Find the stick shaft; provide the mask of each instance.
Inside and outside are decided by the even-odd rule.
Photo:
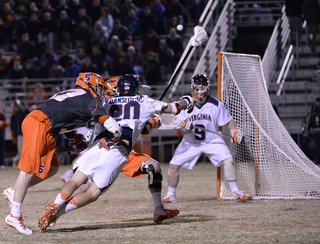
[[[179,67],[177,67],[175,71],[171,77],[169,81],[167,86],[161,96],[159,100],[162,101],[164,97],[173,83],[176,78],[176,77],[180,71],[184,63],[187,59],[193,48],[193,46],[190,46],[186,54],[183,58],[182,62],[180,63]]]

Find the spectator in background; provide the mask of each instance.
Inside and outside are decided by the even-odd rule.
[[[33,1],[34,2],[30,2],[29,7],[29,17],[33,14],[35,13],[37,16],[38,18],[39,14],[39,10],[35,2]]]
[[[0,109],[0,168],[3,169],[5,168],[5,128],[7,127],[8,123],[8,119],[5,114],[4,109]]]
[[[310,131],[314,133],[312,134],[315,146],[316,156],[316,164],[320,164],[320,97],[317,97],[315,101],[311,108],[311,114],[308,126],[308,131]]]
[[[118,36],[120,41],[123,42],[128,34],[128,30],[127,27],[123,26],[120,21],[121,20],[115,20],[114,22],[114,26],[111,33],[111,36],[115,36],[114,35]]]
[[[79,74],[81,69],[80,66],[74,63],[73,59],[69,60],[68,59],[67,66],[65,68],[65,77],[77,77]]]
[[[79,1],[81,0],[72,0],[71,2],[70,0],[70,5],[71,13],[70,11],[69,16],[71,20],[72,21],[76,22],[79,17],[78,12],[80,8],[84,7],[84,5]]]
[[[77,30],[80,26],[80,23],[83,21],[85,21],[87,25],[87,26],[91,28],[92,26],[93,25],[91,16],[87,15],[87,11],[85,7],[83,6],[78,9],[78,19],[76,21],[77,24],[76,27]]]
[[[54,44],[54,34],[56,30],[56,22],[52,17],[50,12],[45,12],[44,14],[44,18],[41,22],[40,31],[40,35],[44,34],[47,35],[50,46],[53,46]]]
[[[19,13],[20,18],[25,21],[26,21],[26,20],[28,16],[28,11],[26,5],[27,4],[19,3],[18,3],[15,8],[15,11],[18,15]]]
[[[43,0],[41,9],[39,13],[39,17],[42,21],[46,19],[46,13],[50,13],[50,15],[51,19],[55,19],[56,15],[56,11],[55,8],[52,7],[49,0]]]
[[[40,60],[40,66],[38,70],[39,72],[39,78],[49,78],[49,73],[50,67],[47,62],[48,62],[47,59],[44,58]]]
[[[67,62],[73,58],[69,55],[69,51],[68,47],[64,47],[61,51],[61,55],[59,59],[59,63],[64,69],[67,65]]]
[[[128,13],[128,16],[125,17],[123,21],[123,25],[127,27],[128,29],[129,34],[134,35],[132,36],[138,35],[140,34],[141,26],[140,20],[136,15],[136,13],[134,9],[130,9]]]
[[[35,87],[30,96],[29,95],[27,99],[28,105],[29,107],[33,106],[33,107],[37,106],[41,104],[48,99],[48,98],[44,89],[44,85],[40,82],[35,84]]]
[[[30,41],[31,41],[35,44],[37,44],[39,42],[38,38],[41,28],[41,24],[38,18],[38,17],[37,13],[32,13],[30,17],[28,18],[26,23],[26,27],[25,31],[29,33],[29,37]]]
[[[85,56],[85,52],[84,52],[83,48],[77,48],[76,53],[75,59],[74,60],[75,64],[76,64],[81,67],[83,65]]]
[[[120,20],[124,20],[124,18],[126,18],[128,16],[131,9],[134,10],[135,14],[138,12],[138,8],[134,3],[133,4],[131,0],[124,0],[124,3],[121,5],[120,10]]]
[[[165,74],[170,73],[172,73],[174,69],[175,61],[174,51],[169,47],[168,46],[164,41],[160,41],[159,56],[159,60],[161,64],[162,69]]]
[[[60,66],[58,61],[54,61],[51,68],[50,67],[49,74],[49,78],[60,78],[64,77],[65,72],[64,68],[61,65]],[[51,83],[59,85],[63,82],[60,80],[56,80],[58,81],[51,81]]]
[[[70,20],[66,10],[62,10],[59,15],[58,19],[57,19],[56,23],[55,42],[54,40],[55,45],[54,46],[55,50],[59,50],[64,47],[69,47],[69,46],[71,42],[71,36],[73,35],[74,31],[74,26]]]
[[[101,21],[102,25],[108,28],[108,31],[109,35],[110,35],[113,29],[114,21],[112,16],[109,12],[109,11],[108,7],[103,7],[101,10],[101,14],[99,20]]]
[[[190,0],[188,3],[188,12],[192,22],[194,23],[198,23],[198,21],[202,12],[203,12],[204,6],[205,8],[206,2],[203,0]]]
[[[304,12],[304,16],[307,22],[308,28],[309,37],[310,41],[310,45],[312,52],[315,52],[316,51],[315,46],[316,48],[316,39],[318,31],[318,26],[320,22],[320,5],[318,0],[306,0],[304,4],[304,9],[303,7]]]
[[[17,146],[17,154],[13,159],[13,167],[17,168],[19,160],[21,155],[22,149],[22,141],[23,137],[21,129],[21,126],[24,119],[30,112],[27,102],[19,102],[21,101],[17,99],[15,100],[14,100],[12,104],[13,110],[10,122],[11,127],[12,143]]]
[[[6,50],[11,51],[16,51],[19,44],[21,43],[22,39],[22,33],[25,32],[26,27],[26,23],[22,20],[20,18],[19,14],[14,14],[13,17],[12,21],[8,24],[6,30],[6,34],[4,37],[4,42],[6,46]]]
[[[92,64],[91,60],[90,55],[86,55],[84,59],[84,62],[81,66],[81,72],[89,72],[98,73],[98,67],[94,64]]]
[[[25,63],[27,59],[31,59],[35,56],[34,51],[34,47],[35,47],[33,43],[29,40],[29,34],[28,32],[24,32],[22,35],[22,41],[18,46],[18,53],[20,56],[22,64],[24,64]]]
[[[156,32],[160,34],[162,34],[166,33],[164,25],[164,15],[166,10],[164,5],[161,4],[161,0],[154,0],[154,2],[150,7],[151,11],[156,17]]]
[[[128,34],[130,35],[127,35],[125,39],[122,43],[122,48],[124,52],[126,52],[129,46],[134,46],[133,38],[132,35]]]
[[[140,63],[140,56],[138,52],[136,52],[136,50],[134,46],[129,46],[127,50],[126,57],[126,61],[133,67],[134,73],[140,77],[140,80],[143,84],[143,76],[142,67]]]
[[[152,30],[153,29],[148,29],[146,38],[143,41],[141,50],[142,56],[142,64],[144,65],[145,60],[146,62],[146,57],[147,53],[152,52],[157,54],[159,51],[159,46],[160,42],[157,33]]]
[[[141,22],[141,32],[142,38],[145,38],[148,29],[152,29],[155,30],[156,28],[156,17],[152,12],[151,14],[151,10],[149,6],[145,6],[142,13],[141,13],[139,17]]]
[[[39,78],[39,74],[37,69],[35,68],[34,61],[33,59],[28,59],[26,62],[25,67],[23,73],[24,71],[24,79],[30,79]]]
[[[119,8],[115,5],[114,0],[108,0],[108,5],[109,11],[112,16],[114,20],[119,19],[120,19],[120,12]]]
[[[119,76],[123,74],[134,74],[134,71],[132,66],[126,61],[125,55],[124,53],[120,55],[118,59],[115,60],[114,67],[112,71],[111,75],[115,76]]]
[[[103,57],[103,55],[101,51],[100,50],[99,45],[93,45],[92,48],[91,53],[90,55],[92,64],[96,65],[98,68],[99,70],[100,68],[102,63]],[[99,71],[100,72],[96,72],[101,75],[101,72]]]
[[[296,44],[296,41],[299,41],[301,32],[302,18],[302,9],[304,2],[304,0],[286,0],[285,4],[286,8],[285,7],[286,14],[289,20],[290,30],[291,30],[290,34],[291,38],[291,42],[292,44]],[[296,40],[296,37],[298,37],[298,40]]]
[[[56,9],[56,16],[60,16],[60,15],[62,11],[66,11],[66,12],[68,16],[71,11],[71,9],[67,1],[68,0],[59,0],[59,4],[58,5],[55,9]]]
[[[100,67],[98,67],[98,72],[104,80],[106,80],[110,78],[110,73],[112,73],[113,68],[109,61],[107,60],[103,60]]]
[[[8,69],[8,60],[5,54],[3,53],[1,49],[0,50],[0,79],[4,79],[7,75]]]
[[[91,2],[90,0],[89,6],[87,8],[87,12],[88,16],[90,16],[92,20],[92,23],[94,23],[99,20],[100,16],[100,15],[96,13],[101,13],[101,8],[102,8],[100,4],[100,0],[92,0]]]
[[[20,61],[20,55],[16,56],[13,62],[13,66],[12,69],[10,69],[8,78],[16,80],[17,79],[22,79],[24,76],[24,71]],[[22,84],[20,81],[11,81],[10,83],[11,87],[9,90],[10,93],[20,92],[23,91],[22,86],[21,88]]]
[[[101,21],[96,21],[94,25],[94,26],[91,39],[91,44],[94,45],[99,45],[104,56],[107,52],[108,46],[109,33],[106,27],[102,25]]]
[[[161,63],[159,61],[157,57],[157,54],[151,51],[147,53],[147,60],[144,67],[145,75],[146,80],[148,85],[155,85],[162,84],[163,80],[161,67]]]
[[[74,37],[75,42],[80,41],[78,40],[82,41],[84,46],[85,52],[88,52],[89,48],[90,49],[92,33],[92,28],[87,25],[86,21],[82,20],[79,27],[75,32]]]
[[[180,0],[172,0],[172,3],[169,3],[167,6],[165,14],[167,20],[172,23],[172,18],[176,18],[177,20],[177,22],[175,26],[172,27],[176,27],[176,25],[184,25],[184,21],[186,12],[184,6],[178,1]],[[169,24],[167,27],[168,30],[169,26]]]
[[[46,49],[49,44],[47,35],[44,32],[43,34],[42,32],[40,41],[37,45],[36,43],[35,50],[35,55],[39,60],[43,54],[46,50]]]
[[[58,57],[56,53],[54,51],[52,47],[53,46],[47,45],[46,48],[45,52],[42,54],[41,59],[41,60],[44,59],[46,60],[47,64],[49,67],[50,69],[54,61],[58,61]]]
[[[119,40],[118,36],[112,36],[111,41],[108,47],[108,55],[112,57],[112,58],[116,58],[116,54],[118,50],[122,50],[122,44]]]
[[[179,60],[182,54],[183,50],[183,45],[182,38],[181,36],[177,34],[176,28],[172,27],[169,31],[169,34],[166,35],[166,44],[174,51],[175,55],[175,64],[178,63]]]

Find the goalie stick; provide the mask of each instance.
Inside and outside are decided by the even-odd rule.
[[[194,34],[191,38],[190,40],[191,44],[189,47],[188,51],[182,56],[174,72],[169,81],[167,86],[161,96],[159,100],[162,101],[164,97],[174,81],[184,63],[188,58],[190,54],[194,47],[200,46],[203,42],[207,40],[208,38],[207,34],[204,28],[200,26],[195,26],[194,29]]]
[[[229,139],[233,139],[233,136],[224,134],[214,131],[207,129],[197,125],[195,125],[195,128],[205,131],[210,132],[214,134],[216,134],[222,137],[228,138]]]

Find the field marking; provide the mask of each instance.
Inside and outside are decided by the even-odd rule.
[[[311,228],[320,228],[320,226],[304,225],[290,225],[272,224],[263,224],[255,223],[257,224],[251,223],[233,223],[219,222],[215,222],[205,221],[207,223],[222,225],[245,225],[258,226],[262,226],[279,227],[293,227],[298,228],[296,227]],[[196,223],[203,223],[204,221],[196,221],[198,222],[193,222]]]

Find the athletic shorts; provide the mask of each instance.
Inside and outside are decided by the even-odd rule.
[[[133,178],[137,177],[141,177],[145,175],[139,171],[140,167],[141,167],[142,163],[151,158],[151,157],[146,154],[142,154],[135,152],[131,152],[129,155],[129,157],[121,172],[128,176]]]
[[[213,164],[217,167],[221,165],[224,160],[232,156],[229,149],[223,140],[219,138],[215,138],[211,143],[206,142],[192,143],[185,141],[187,140],[182,140],[176,149],[173,157],[170,162],[170,164],[181,166],[184,168],[193,169],[199,158],[203,154],[205,154]]]
[[[32,174],[42,179],[46,179],[48,175],[51,165],[58,167],[60,166],[57,156],[55,152],[56,146],[56,141],[53,135],[51,128],[51,124],[50,120],[42,111],[38,110],[34,110],[25,118],[21,126],[23,135],[23,140],[22,151],[18,167],[21,170],[26,173]]]

